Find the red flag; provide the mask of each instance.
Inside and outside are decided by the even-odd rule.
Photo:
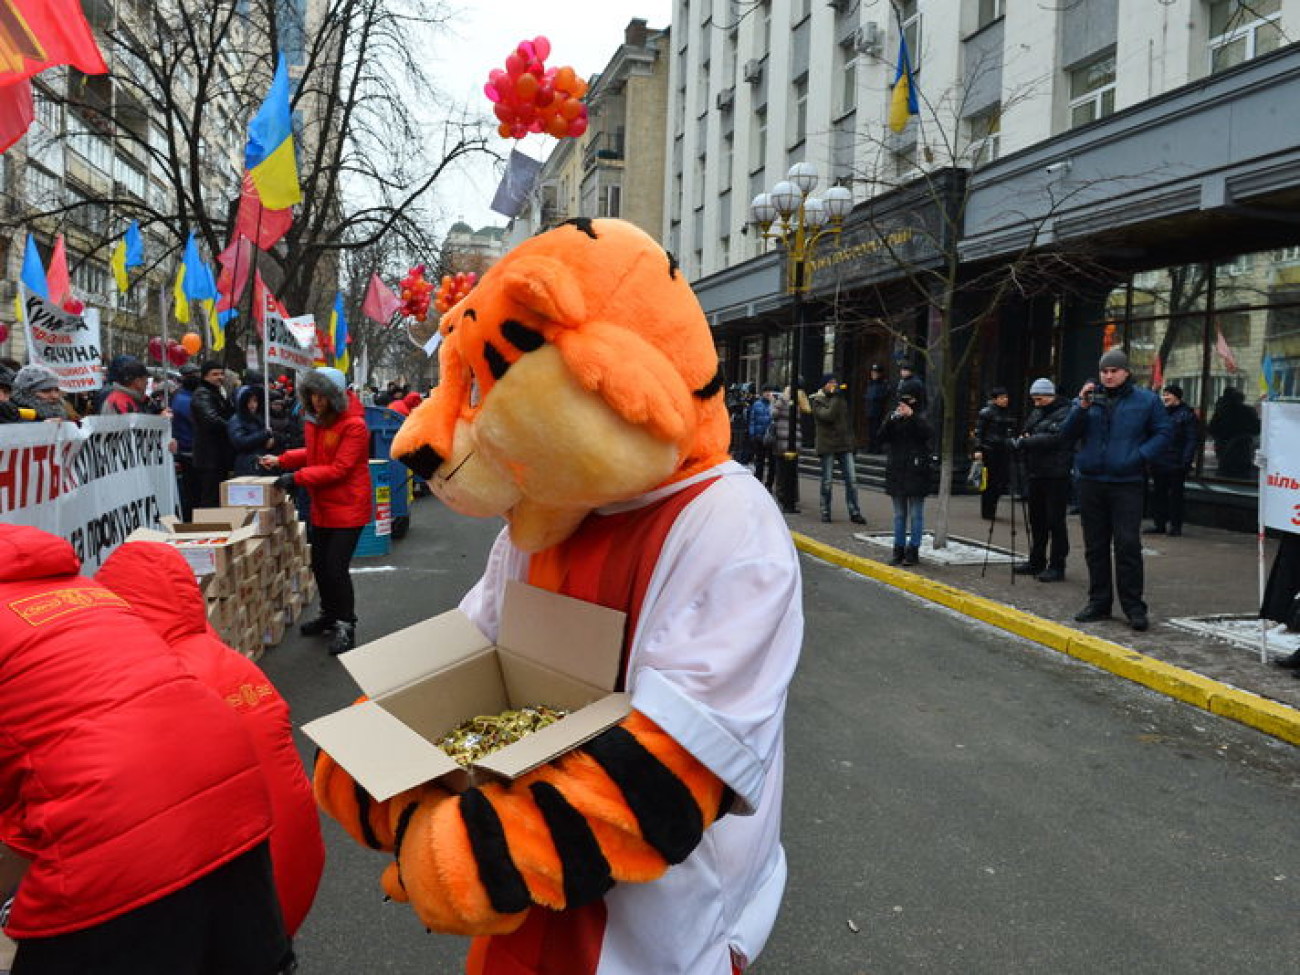
[[[1221,330],[1220,324],[1216,321],[1216,341],[1215,348],[1217,353],[1230,373],[1235,373],[1239,371],[1238,366],[1233,353],[1226,341]]]
[[[372,273],[362,305],[362,313],[377,323],[388,326],[394,314],[401,308],[401,300],[390,288],[383,283],[377,273]]]
[[[263,207],[250,174],[245,171],[234,230],[232,237],[244,236],[264,252],[275,245],[287,232],[293,221],[292,209],[270,210]]]
[[[34,105],[31,84],[26,78],[12,84],[0,87],[0,152],[4,152],[25,135],[34,117]]]
[[[254,257],[252,242],[241,235],[237,236],[217,258],[220,268],[217,280],[219,295],[216,307],[216,311],[225,311],[236,308],[244,292],[253,269]]]
[[[285,307],[266,286],[259,271],[255,269],[253,273],[254,280],[253,295],[253,311],[254,319],[259,327],[259,338],[262,334],[262,327],[266,312],[270,311],[276,314],[282,319],[286,319],[290,317]]]
[[[1152,388],[1159,392],[1163,387],[1163,365],[1160,356],[1157,354],[1154,360],[1152,379]]]
[[[70,295],[70,279],[66,257],[66,249],[63,235],[56,235],[56,240],[46,274],[49,298],[51,303],[61,307]]]
[[[0,0],[0,85],[11,85],[54,65],[69,64],[88,74],[103,74],[108,70],[83,13],[80,0]]]

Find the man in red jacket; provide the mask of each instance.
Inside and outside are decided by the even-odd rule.
[[[305,447],[259,459],[265,469],[287,471],[276,482],[281,488],[303,487],[309,492],[312,569],[320,594],[320,616],[299,626],[304,635],[330,634],[330,653],[344,654],[355,646],[355,600],[349,566],[363,527],[373,518],[373,495],[369,471],[369,432],[364,421],[364,406],[346,389],[346,377],[336,368],[320,367],[307,374],[299,384],[299,395],[305,411]]]
[[[208,623],[202,594],[187,561],[174,546],[155,542],[128,542],[118,547],[95,575],[95,580],[128,602],[133,610],[168,644],[186,670],[217,694],[245,724],[262,769],[269,793],[272,816],[270,844],[271,861],[285,927],[290,937],[294,936],[311,907],[322,873],[325,853],[312,788],[294,743],[288,704],[254,662],[226,645]]]
[[[0,841],[31,861],[14,901],[5,932],[18,943],[14,975],[230,975],[274,975],[293,962],[272,880],[268,846],[270,810],[263,774],[246,730],[232,710],[194,676],[121,597],[79,573],[79,563],[69,542],[34,528],[0,524]]]

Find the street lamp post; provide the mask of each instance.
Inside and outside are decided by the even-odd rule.
[[[840,234],[844,220],[853,204],[851,190],[842,186],[830,187],[821,198],[812,195],[820,176],[812,163],[800,162],[791,167],[785,180],[778,183],[768,192],[759,194],[751,203],[751,218],[762,238],[780,242],[786,253],[785,290],[791,297],[792,309],[788,440],[780,465],[781,501],[784,511],[797,511],[798,497],[797,425],[799,421],[798,394],[802,387],[801,360],[804,296],[811,286],[812,270],[808,264],[821,240]]]

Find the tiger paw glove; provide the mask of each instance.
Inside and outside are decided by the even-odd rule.
[[[396,864],[385,874],[384,887],[395,899],[408,900],[424,924],[434,931],[471,935],[510,932],[520,924],[533,904],[561,910],[599,899],[617,882],[649,882],[689,855],[729,802],[732,794],[719,779],[645,716],[636,713],[579,749],[505,786],[492,784],[453,797],[430,788],[395,814]]]
[[[313,792],[318,807],[341,825],[356,842],[375,850],[390,851],[395,848],[396,818],[418,790],[412,790],[386,801],[377,801],[325,752],[318,752],[313,775]]]

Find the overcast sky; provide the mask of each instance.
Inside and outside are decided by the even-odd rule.
[[[520,41],[542,35],[549,39],[553,48],[546,67],[570,65],[585,79],[602,69],[621,43],[627,23],[634,18],[644,18],[651,29],[668,26],[673,0],[463,0],[453,26],[455,36],[445,40],[446,50],[431,51],[431,67],[448,95],[490,115],[491,106],[482,90],[492,68],[501,66]],[[499,171],[478,164],[470,172],[459,173],[437,195],[450,220],[462,219],[477,229],[485,225],[505,225],[506,219],[488,208],[500,178]],[[531,136],[519,143],[493,136],[494,143],[504,157],[513,146],[538,159],[549,153],[556,140],[545,136]]]

